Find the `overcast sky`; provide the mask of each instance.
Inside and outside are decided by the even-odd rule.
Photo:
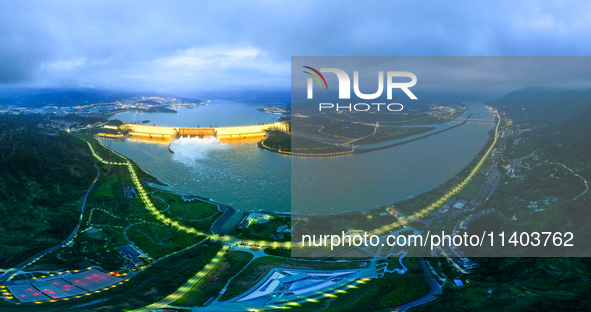
[[[416,75],[418,83],[410,88],[415,95],[434,93],[459,93],[490,97],[500,96],[510,92],[525,88],[583,89],[591,88],[591,57],[579,56],[421,56],[355,57],[315,56],[292,57],[292,98],[303,99],[307,98],[307,81],[312,78],[303,71],[312,71],[302,67],[309,66],[320,71],[324,68],[337,68],[346,72],[350,80],[350,94],[352,100],[358,100],[352,86],[354,82],[354,71],[358,72],[358,80],[359,90],[366,94],[374,94],[378,89],[379,80],[378,72],[382,70],[383,97],[387,96],[387,71],[405,71]],[[320,86],[321,81],[317,82],[313,80],[314,99],[333,100],[339,98],[339,81],[334,73],[326,72],[322,75],[327,84],[328,90]],[[412,80],[408,77],[392,78],[392,82],[408,82]],[[404,98],[409,98],[399,89],[395,89],[392,94],[399,93]]]
[[[591,48],[591,2],[537,1],[492,1],[488,3],[468,1],[400,1],[396,2],[306,1],[166,1],[0,1],[0,86],[65,87],[88,87],[190,94],[214,90],[261,90],[290,89],[290,57],[300,55],[542,55],[589,55]]]

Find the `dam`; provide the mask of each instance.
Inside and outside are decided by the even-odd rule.
[[[131,124],[124,124],[118,127],[123,131],[129,131],[129,135],[133,137],[155,139],[169,139],[183,137],[200,137],[211,136],[220,139],[237,139],[264,136],[266,131],[272,130],[276,130],[285,132],[289,132],[289,124],[276,122],[265,124],[230,127],[187,127],[167,127]]]
[[[464,168],[482,148],[489,138],[488,132],[494,127],[494,115],[482,105],[472,104],[458,120],[460,122],[473,113],[471,120],[490,119],[490,123],[472,122],[445,132],[393,148],[382,149],[371,152],[332,157],[290,157],[262,150],[252,141],[246,139],[228,140],[185,138],[173,141],[169,147],[174,153],[170,153],[167,144],[152,144],[156,139],[118,140],[108,140],[111,148],[134,161],[142,170],[169,185],[168,190],[175,192],[202,196],[238,209],[232,219],[227,223],[229,227],[239,220],[244,212],[262,209],[269,211],[290,212],[293,204],[303,208],[300,213],[327,214],[345,211],[358,211],[394,203],[427,191],[445,182]],[[127,124],[140,124],[144,120],[152,120],[146,126],[159,125],[177,128],[215,125],[222,126],[247,126],[269,121],[270,114],[262,113],[245,104],[230,104],[219,101],[220,106],[212,105],[191,109],[182,106],[180,114],[127,112],[111,117]],[[335,189],[330,187],[337,181],[343,188]],[[448,127],[456,124],[452,122],[442,127]],[[359,162],[369,166],[359,166]]]

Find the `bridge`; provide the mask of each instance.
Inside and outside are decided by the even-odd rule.
[[[266,130],[277,130],[285,132],[289,132],[289,125],[282,123],[273,123],[269,124],[264,124],[248,126],[203,128],[197,127],[165,127],[144,125],[128,124],[124,124],[119,127],[120,130],[128,130],[130,136],[154,139],[170,139],[180,137],[194,137],[213,136],[222,139],[238,139],[251,137],[264,136]]]

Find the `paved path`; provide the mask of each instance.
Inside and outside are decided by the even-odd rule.
[[[211,229],[212,233],[217,234],[223,234],[225,233],[221,231],[222,228],[225,224],[234,214],[236,210],[232,207],[218,203],[206,200],[203,201],[205,201],[214,204],[218,206],[218,210],[223,212],[222,216],[218,217],[214,222],[211,227]],[[233,228],[228,231],[224,232],[228,232],[234,229],[239,223],[233,227]]]
[[[385,260],[389,257],[398,255],[401,254],[403,255],[399,258],[399,262],[402,268],[395,268],[391,270],[387,269],[388,265],[389,264],[385,263],[386,265],[381,269],[385,269],[382,275],[382,277],[387,273],[393,273],[395,272],[402,275],[403,274],[407,272],[407,267],[403,264],[403,260],[405,256],[409,253],[405,250],[403,250],[397,253],[391,253],[384,257],[378,257],[378,260]]]
[[[584,192],[572,199],[572,200],[576,200],[577,199],[581,196],[583,195],[589,190],[588,181],[578,174],[576,173],[571,169],[560,163],[556,163],[559,165],[570,171],[573,175],[577,176],[583,180],[585,185],[586,189]]]

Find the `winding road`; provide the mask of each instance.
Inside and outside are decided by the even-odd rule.
[[[421,305],[436,299],[438,295],[442,294],[442,288],[433,276],[431,272],[425,266],[423,258],[418,258],[419,265],[428,279],[431,286],[431,289],[428,294],[420,298],[410,302],[397,307],[394,311],[405,311],[415,306]]]
[[[58,245],[44,251],[30,258],[24,262],[11,269],[3,274],[0,278],[0,284],[1,284],[8,280],[16,273],[39,259],[49,253],[61,248],[69,243],[75,236],[79,230],[82,222],[88,197],[93,187],[99,178],[100,174],[99,168],[94,163],[94,165],[97,170],[97,175],[88,190],[85,195],[80,214],[79,220],[76,226],[70,235],[63,241]]]

